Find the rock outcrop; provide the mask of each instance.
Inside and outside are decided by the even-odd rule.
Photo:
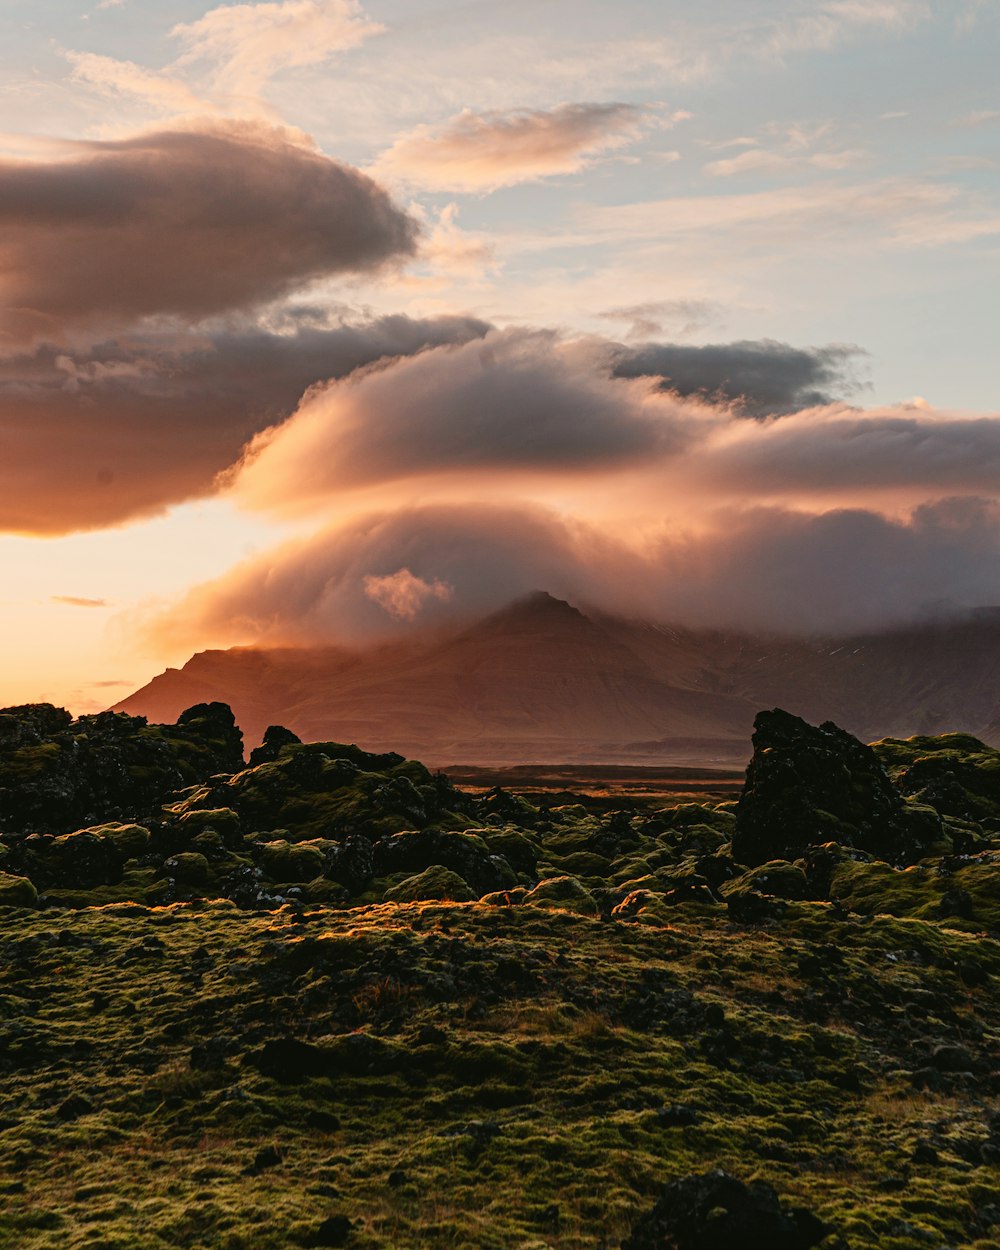
[[[793,860],[811,847],[834,841],[894,862],[918,860],[942,835],[940,816],[930,808],[907,806],[873,750],[830,721],[816,727],[780,709],[759,713],[754,722],[753,753],[747,772],[746,785],[737,810],[732,854],[738,862],[754,866],[773,860]]]

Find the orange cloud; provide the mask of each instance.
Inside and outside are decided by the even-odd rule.
[[[453,596],[453,587],[438,579],[427,581],[414,575],[406,568],[401,568],[394,573],[382,576],[366,575],[363,580],[364,593],[395,619],[409,621],[414,620],[426,602],[433,599],[446,602]]]
[[[537,589],[617,614],[686,625],[828,635],[863,630],[1000,602],[1000,503],[964,498],[923,505],[896,520],[865,509],[836,508],[816,514],[779,508],[720,508],[697,529],[676,523],[638,540],[617,530],[526,504],[502,506],[475,503],[399,508],[319,531],[254,558],[218,580],[194,589],[167,613],[142,626],[158,645],[181,650],[210,646],[371,641],[420,626],[436,627],[482,615]],[[394,581],[402,570],[423,586],[448,585],[450,594],[424,594],[404,612],[388,612],[369,592],[373,583]]]
[[[477,113],[467,108],[438,127],[423,125],[398,139],[376,162],[372,171],[440,190],[463,192],[481,192],[582,169],[598,155],[631,144],[651,121],[650,111],[624,103],[565,103],[548,110],[529,109]]]

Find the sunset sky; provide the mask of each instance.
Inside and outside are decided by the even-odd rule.
[[[8,0],[0,9],[0,705],[41,699],[97,711],[207,645],[362,640],[484,612],[533,589],[661,621],[841,633],[1000,602],[1000,86],[1000,0],[661,0],[405,1],[295,0],[210,7],[187,0]]]

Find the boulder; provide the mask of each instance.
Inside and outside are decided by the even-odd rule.
[[[811,846],[834,841],[869,852],[888,861],[919,859],[923,848],[936,842],[942,834],[941,819],[908,809],[873,750],[830,721],[816,727],[780,709],[758,714],[753,735],[753,753],[737,812],[732,851],[735,861],[753,866],[779,859],[796,860]]]
[[[283,747],[292,745],[301,744],[301,739],[291,731],[280,725],[270,725],[265,730],[261,745],[255,748],[249,756],[248,767],[253,768],[260,764],[271,762],[277,759]]]
[[[34,907],[37,902],[37,891],[29,879],[0,872],[0,907]]]
[[[507,862],[498,856],[491,856],[487,844],[473,832],[460,833],[429,829],[403,832],[383,839],[374,846],[373,867],[375,876],[389,876],[401,873],[416,874],[434,865],[445,867],[464,880],[475,897],[517,885],[517,877]]]
[[[622,1246],[622,1250],[812,1250],[830,1231],[816,1216],[803,1209],[784,1207],[774,1189],[764,1182],[743,1183],[720,1169],[701,1175],[689,1175],[671,1182],[666,1186],[652,1211],[642,1218]]]
[[[588,916],[597,915],[599,910],[597,903],[593,895],[573,876],[559,876],[544,879],[524,897],[523,904],[569,911]]]
[[[326,865],[326,858],[319,846],[303,843],[294,845],[280,839],[265,844],[260,851],[260,866],[265,874],[271,881],[285,883],[304,883],[323,875]]]
[[[720,885],[720,892],[724,897],[751,890],[763,895],[790,900],[802,900],[810,897],[811,890],[806,874],[800,866],[778,859],[764,864]]]
[[[386,902],[444,901],[465,902],[475,901],[478,897],[461,876],[441,865],[432,865],[420,873],[408,877],[386,891],[384,897]]]

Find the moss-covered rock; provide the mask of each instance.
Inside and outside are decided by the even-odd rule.
[[[180,883],[192,886],[205,886],[213,880],[213,871],[207,857],[197,852],[183,852],[166,859],[163,864],[163,872]]]
[[[436,900],[446,900],[456,902],[471,902],[476,900],[477,896],[460,875],[439,864],[434,864],[418,874],[412,875],[385,891],[384,902],[414,902]]]
[[[934,737],[918,736],[907,739],[885,739],[873,744],[873,749],[888,769],[899,791],[945,816],[967,821],[1000,820],[1000,751],[985,744],[971,735],[952,733]]]
[[[213,807],[182,811],[176,819],[182,835],[187,838],[193,838],[206,831],[216,832],[229,847],[238,846],[241,839],[241,822],[239,816],[231,807]]]
[[[145,826],[133,823],[112,823],[96,826],[82,832],[94,834],[111,842],[121,856],[126,860],[142,856],[149,850],[151,839],[150,830]]]
[[[552,908],[574,912],[583,915],[597,915],[599,909],[593,894],[584,887],[575,877],[564,875],[544,879],[525,895],[523,903],[528,906]]]
[[[298,883],[308,882],[322,875],[326,867],[326,858],[320,845],[308,843],[292,844],[285,840],[280,839],[264,844],[259,850],[259,865],[271,882]]]
[[[762,865],[721,884],[720,891],[723,896],[728,896],[748,890],[783,899],[798,900],[810,898],[813,894],[805,872],[801,866],[777,859]]]
[[[373,870],[376,876],[394,875],[399,873],[414,874],[435,865],[447,868],[464,880],[477,898],[486,893],[518,885],[517,875],[502,856],[491,855],[488,844],[474,831],[454,832],[430,829],[403,832],[378,840],[373,847]]]
[[[175,789],[242,767],[242,740],[230,710],[224,703],[199,704],[183,713],[174,726],[149,725],[144,717],[108,712],[73,719],[69,713],[46,704],[7,708],[0,711],[0,830],[62,833],[111,821],[140,820],[156,810]]]
[[[842,862],[833,870],[828,896],[850,910],[869,915],[879,914],[939,921],[953,928],[1000,933],[1000,855],[990,854],[978,859],[950,863],[931,861],[899,870],[881,862],[860,863]]]
[[[32,907],[36,905],[38,896],[37,891],[29,879],[0,872],[0,907]]]

